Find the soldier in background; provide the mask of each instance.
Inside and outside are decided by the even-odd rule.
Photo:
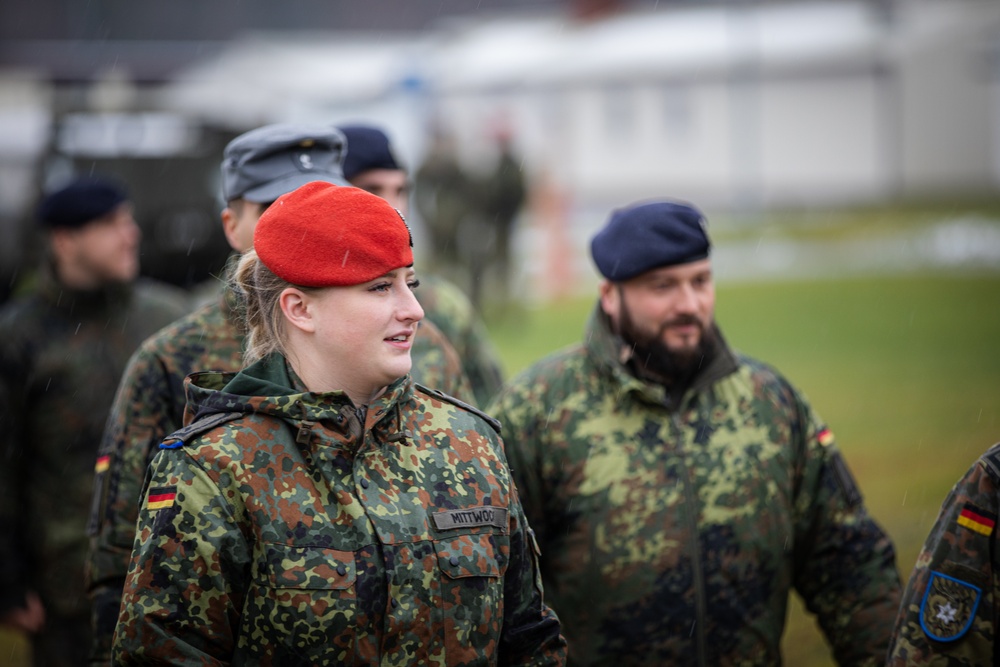
[[[1000,510],[1000,442],[986,451],[954,486],[943,504],[936,522],[926,540],[904,592],[889,653],[890,667],[913,665],[972,666],[998,664],[996,647],[1000,618],[1000,552],[996,548],[997,521]]]
[[[38,215],[47,237],[46,260],[34,290],[5,304],[0,314],[0,622],[33,635],[32,651],[35,665],[84,665],[90,636],[89,609],[83,575],[87,547],[86,510],[92,486],[94,457],[119,378],[131,353],[149,335],[185,312],[187,301],[183,291],[144,279],[138,281],[140,233],[126,192],[118,183],[99,177],[78,178],[42,198]]]
[[[459,163],[452,138],[438,131],[434,135],[427,155],[415,174],[414,202],[430,234],[430,262],[438,273],[443,273],[458,281],[468,280],[470,266],[461,235],[463,225],[467,227],[477,212],[477,185]],[[470,293],[474,285],[462,285],[462,289]]]
[[[705,221],[696,208],[675,202],[649,202],[616,211],[591,243],[592,256],[604,280],[582,344],[543,360],[513,380],[489,410],[503,425],[509,461],[528,518],[540,541],[545,596],[562,621],[573,665],[778,665],[790,591],[796,590],[818,620],[839,665],[880,664],[884,659],[901,591],[891,540],[866,512],[860,493],[827,428],[800,392],[769,366],[730,350],[714,319],[715,294]]]
[[[482,218],[492,233],[493,242],[487,254],[487,264],[496,268],[497,280],[503,296],[506,297],[510,288],[511,256],[511,244],[516,219],[525,201],[526,191],[520,160],[514,157],[510,134],[505,129],[498,132],[497,139],[499,153],[496,164],[481,184],[480,203]]]
[[[472,304],[458,286],[441,277],[422,271],[420,288],[416,291],[416,295],[425,312],[425,322],[431,321],[442,331],[458,352],[464,371],[470,382],[476,405],[485,406],[499,389],[503,381],[500,363],[485,326]],[[343,125],[338,128],[347,138],[347,155],[344,162],[344,174],[351,184],[385,199],[405,216],[408,212],[409,179],[406,171],[396,158],[388,137],[380,128],[364,125]]]
[[[111,642],[133,544],[139,502],[146,469],[161,440],[185,423],[184,377],[193,372],[205,370],[236,371],[242,366],[244,330],[236,296],[229,290],[221,290],[214,301],[156,333],[137,350],[123,376],[101,444],[96,470],[89,527],[91,546],[88,564],[88,589],[93,603],[94,645],[91,653],[94,663],[109,664]],[[221,215],[225,235],[234,252],[229,269],[239,255],[251,248],[258,218],[276,198],[308,182],[322,181],[346,186],[341,167],[346,143],[342,134],[331,127],[279,124],[260,127],[237,137],[226,146],[222,166],[223,196],[227,204]],[[414,343],[415,375],[437,389],[473,400],[457,354],[440,331],[431,325],[421,328]]]

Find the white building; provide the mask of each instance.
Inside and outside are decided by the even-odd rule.
[[[455,136],[464,161],[473,168],[488,163],[493,151],[492,135],[500,124],[511,131],[536,197],[525,219],[532,234],[522,239],[541,267],[557,264],[544,248],[568,245],[573,257],[587,257],[583,244],[611,208],[642,198],[669,196],[692,200],[711,214],[757,212],[777,207],[876,202],[898,197],[993,191],[1000,187],[1000,4],[995,0],[814,0],[810,1],[704,3],[627,12],[583,24],[561,15],[492,16],[442,23],[433,32],[416,35],[323,32],[250,34],[189,69],[162,90],[156,105],[194,120],[238,131],[275,121],[337,122],[367,120],[387,126],[408,165],[419,165],[432,126],[444,128]]]

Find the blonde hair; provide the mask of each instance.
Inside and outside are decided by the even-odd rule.
[[[244,253],[232,274],[230,284],[242,307],[246,336],[244,348],[244,364],[249,365],[266,356],[276,352],[285,355],[285,327],[280,305],[280,295],[284,289],[295,286],[277,276],[260,260],[255,251],[251,249]]]

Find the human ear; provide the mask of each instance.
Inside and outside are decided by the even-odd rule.
[[[312,316],[312,311],[309,296],[299,289],[292,287],[288,287],[283,290],[279,297],[279,304],[283,314],[290,324],[302,331],[311,333],[315,331],[315,323]]]
[[[69,250],[76,236],[73,229],[58,227],[51,230],[49,234],[49,246],[54,257],[62,259],[68,257],[70,253]]]
[[[602,311],[614,320],[617,316],[619,308],[619,302],[620,292],[612,282],[606,280],[602,280],[599,285],[599,294]]]
[[[236,234],[236,229],[238,221],[238,217],[233,209],[227,206],[221,212],[221,218],[224,234],[230,246],[236,249],[239,245],[239,240]]]

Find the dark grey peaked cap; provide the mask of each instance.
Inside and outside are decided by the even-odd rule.
[[[338,129],[327,126],[294,124],[274,124],[252,130],[233,139],[225,148],[222,165],[222,187],[224,201],[242,199],[259,203],[267,203],[312,181],[322,181],[344,186],[349,185],[343,175],[342,166],[346,151],[346,139]]]

